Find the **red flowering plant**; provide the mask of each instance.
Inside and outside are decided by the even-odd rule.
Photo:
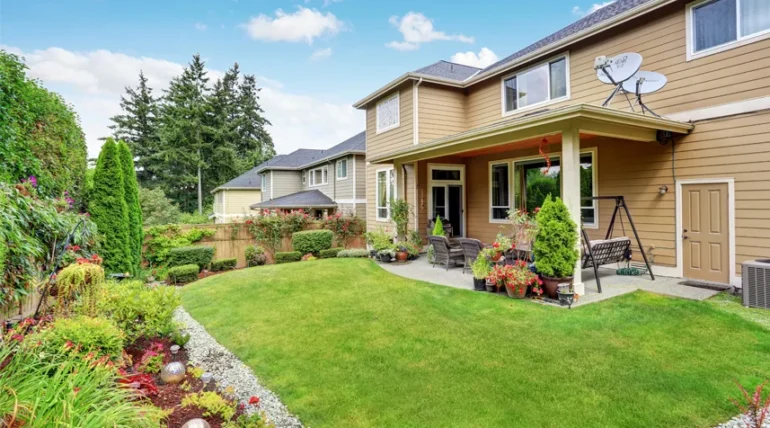
[[[342,212],[338,212],[329,216],[324,221],[324,228],[330,230],[334,233],[337,245],[346,248],[348,241],[352,238],[362,233],[364,229],[364,221],[358,217],[352,214],[343,214]]]
[[[543,291],[534,291],[540,289],[540,281],[536,274],[529,270],[525,261],[519,260],[513,265],[495,265],[488,277],[488,280],[499,288],[506,287],[515,293],[520,294],[526,292],[527,288],[532,285],[534,294],[540,295]]]
[[[136,367],[136,370],[145,373],[159,373],[164,363],[167,359],[167,355],[163,343],[159,342],[152,342],[142,355]]]
[[[250,218],[245,222],[250,233],[257,242],[267,247],[274,253],[279,250],[283,238],[304,229],[306,225],[310,220],[310,216],[302,209],[288,212],[263,210],[256,215]]]

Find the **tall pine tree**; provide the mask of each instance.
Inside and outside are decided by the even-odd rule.
[[[125,188],[123,184],[123,173],[117,146],[112,138],[108,138],[103,145],[99,156],[94,174],[94,186],[89,203],[89,211],[92,219],[96,224],[103,239],[101,254],[104,260],[103,264],[106,271],[110,273],[118,273],[131,272],[133,264],[130,242],[128,210],[125,197]]]
[[[245,75],[238,96],[238,107],[237,126],[239,137],[236,150],[240,158],[245,160],[245,165],[241,166],[240,174],[276,156],[272,139],[266,128],[271,123],[263,117],[264,112],[259,103],[259,93],[261,89],[257,87],[257,83],[254,75]]]
[[[141,261],[141,253],[143,241],[143,221],[141,208],[139,202],[139,194],[133,157],[129,148],[125,142],[121,141],[117,145],[123,174],[123,184],[128,214],[128,218],[130,245],[133,265],[132,273],[138,273]]]
[[[126,87],[126,94],[122,96],[120,102],[122,113],[111,118],[113,125],[110,126],[116,139],[125,141],[129,148],[136,158],[137,178],[143,187],[152,187],[157,181],[156,171],[163,167],[157,156],[160,150],[159,127],[158,119],[159,113],[159,106],[158,99],[152,96],[152,88],[148,86],[148,80],[140,70],[139,79],[139,84],[137,88]]]

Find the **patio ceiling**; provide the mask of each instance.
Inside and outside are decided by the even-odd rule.
[[[536,144],[545,136],[552,143],[560,142],[562,134],[567,130],[577,129],[581,139],[587,139],[597,136],[605,136],[641,142],[656,141],[657,131],[666,131],[676,134],[687,134],[694,128],[693,124],[586,104],[579,104],[514,118],[413,146],[386,154],[366,159],[371,163],[405,163],[442,156],[452,155],[467,152],[483,153],[516,149]]]

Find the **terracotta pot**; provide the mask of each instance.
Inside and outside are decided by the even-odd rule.
[[[408,258],[409,255],[408,252],[404,251],[399,251],[397,252],[396,253],[396,258],[398,262],[405,262]]]
[[[494,256],[492,261],[495,262],[499,261],[502,257],[503,256],[503,252],[501,251],[497,251]]]
[[[540,275],[543,281],[542,289],[547,296],[553,299],[558,299],[558,285],[567,283],[568,284],[572,284],[574,277],[558,278],[553,278]]]
[[[508,297],[515,299],[523,299],[525,296],[527,291],[527,287],[520,287],[516,290],[512,287],[510,287],[506,285],[506,291],[508,295]]]

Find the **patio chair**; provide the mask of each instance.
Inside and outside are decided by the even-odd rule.
[[[433,265],[435,268],[435,264],[443,265],[448,271],[450,263],[454,263],[455,265],[459,262],[464,262],[464,256],[462,248],[451,248],[448,239],[443,236],[430,235],[428,238],[430,243],[434,248],[434,260]]]
[[[467,269],[471,268],[470,267],[476,259],[483,248],[483,244],[480,240],[469,238],[457,238],[460,244],[463,252],[464,258],[463,275]]]

